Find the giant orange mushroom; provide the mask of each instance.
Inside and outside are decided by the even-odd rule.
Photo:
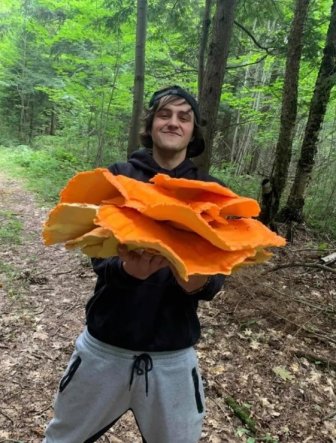
[[[246,264],[253,264],[267,260],[270,254],[263,248],[284,245],[285,240],[271,231],[259,221],[252,218],[258,214],[260,209],[258,203],[253,199],[239,196],[229,189],[214,183],[183,179],[174,179],[162,174],[156,175],[149,184],[121,175],[114,175],[106,169],[100,168],[80,173],[71,179],[61,193],[61,201],[50,213],[44,225],[43,236],[46,244],[63,243],[69,249],[77,247],[90,257],[106,257],[118,254],[117,247],[119,243],[126,244],[130,248],[148,249],[165,257],[176,270],[182,279],[187,280],[190,274],[229,274],[234,269]]]

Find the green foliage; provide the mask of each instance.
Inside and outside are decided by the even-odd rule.
[[[15,176],[25,178],[29,188],[35,192],[45,202],[54,203],[58,200],[59,192],[70,178],[78,172],[94,168],[94,158],[87,146],[87,139],[73,141],[60,137],[41,136],[35,139],[34,148],[24,145],[20,145],[13,148],[0,147],[0,169],[11,172]],[[112,151],[106,158],[105,166],[116,161],[122,160],[122,153],[118,150]]]
[[[21,221],[16,214],[10,211],[0,210],[0,243],[5,244],[21,244],[21,236],[23,227]]]
[[[336,183],[335,170],[336,166],[335,135],[331,125],[325,124],[330,131],[328,136],[323,140],[321,140],[315,168],[313,172],[313,176],[308,188],[305,202],[304,213],[307,221],[313,228],[322,233],[336,237]]]
[[[235,166],[230,163],[223,163],[221,168],[215,167],[211,167],[210,173],[221,180],[224,184],[230,188],[239,195],[246,196],[257,199],[259,194],[260,188],[260,178],[248,174],[236,175]]]
[[[19,270],[15,268],[16,267],[5,262],[0,259],[0,274],[2,278],[1,284],[2,283],[8,297],[12,299],[16,299],[21,298],[26,291],[29,290],[27,283],[22,279]]]
[[[26,179],[30,188],[38,193],[43,200],[47,202],[56,202],[59,192],[69,178],[74,175],[77,171],[88,168],[83,162],[76,159],[72,153],[62,148],[58,148],[46,150],[34,150],[26,146],[19,146],[13,149],[0,148],[0,153],[1,167],[8,171],[9,170],[17,176],[21,176]]]
[[[2,0],[0,6],[0,144],[7,146],[28,145],[30,149],[16,148],[15,152],[5,151],[12,168],[21,166],[21,174],[25,175],[34,189],[41,188],[44,198],[50,201],[56,198],[59,189],[74,172],[125,158],[133,95],[135,30],[136,26],[136,2],[129,0]],[[237,2],[236,19],[222,93],[218,121],[220,143],[214,150],[212,171],[238,193],[258,198],[261,178],[271,174],[275,148],[279,131],[283,81],[288,34],[293,16],[293,1],[256,0],[255,2]],[[154,90],[172,83],[180,84],[196,94],[200,33],[205,1],[188,0],[167,2],[149,0],[146,52],[145,105]],[[326,161],[328,148],[333,143],[332,136],[335,131],[336,90],[331,93],[330,105],[325,119],[314,176],[309,187],[305,207],[308,222],[319,230],[336,235],[333,161]],[[293,159],[297,158],[320,61],[330,14],[331,0],[322,0],[310,4],[300,71],[297,130],[295,134]],[[220,125],[228,118],[227,124]]]

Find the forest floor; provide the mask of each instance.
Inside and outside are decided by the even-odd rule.
[[[336,273],[322,268],[320,258],[334,250],[336,246],[328,243],[329,250],[319,253],[318,242],[307,231],[299,230],[293,244],[276,252],[271,262],[265,265],[241,270],[227,280],[225,287],[212,302],[201,303],[200,314],[203,330],[203,338],[197,346],[207,399],[207,412],[201,443],[265,441],[269,442],[336,443],[336,334],[335,329],[336,307]],[[18,181],[0,174],[0,307],[0,349],[1,357],[0,386],[0,442],[38,442],[42,440],[45,427],[52,416],[53,397],[74,345],[74,341],[84,326],[84,307],[93,290],[95,278],[86,258],[77,253],[66,252],[63,247],[45,247],[41,240],[41,225],[48,211]],[[128,412],[100,442],[139,443],[141,440],[132,415]],[[244,423],[228,404],[230,396],[255,423],[255,432],[250,431],[254,426],[248,421]],[[314,265],[293,267],[293,263]],[[20,235],[20,224],[24,228]]]

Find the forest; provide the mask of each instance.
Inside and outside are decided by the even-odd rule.
[[[217,177],[238,194],[256,199],[261,205],[260,220],[287,239],[287,246],[276,252],[271,262],[231,278],[213,303],[200,306],[205,339],[198,349],[209,401],[202,443],[241,442],[335,443],[336,439],[335,346],[336,172],[336,0],[38,0],[0,0],[0,289],[2,374],[0,380],[4,403],[0,407],[0,442],[24,443],[41,441],[47,421],[52,417],[51,397],[71,351],[73,338],[82,327],[83,307],[94,284],[89,262],[77,252],[71,255],[60,247],[47,251],[41,241],[41,224],[67,181],[76,173],[126,160],[138,147],[143,113],[154,91],[170,85],[180,85],[199,100],[206,151],[194,160],[199,168]],[[133,418],[129,416],[99,441],[115,443],[141,442]]]
[[[122,1],[2,0],[0,8],[1,19],[0,38],[0,140],[2,157],[20,164],[35,177],[43,175],[46,181],[43,192],[49,201],[57,196],[56,188],[48,186],[45,169],[60,186],[75,171],[111,163],[117,159],[123,159],[138,147],[137,132],[139,128],[142,108],[146,105],[153,91],[170,84],[179,84],[198,96],[205,125],[207,152],[199,161],[203,168],[208,169],[238,191],[260,199],[272,189],[272,202],[264,214],[265,220],[278,218],[295,224],[304,221],[322,233],[334,235],[336,227],[335,204],[335,88],[335,3],[328,0],[285,1],[265,0],[255,2],[241,1],[152,1],[146,2]]]

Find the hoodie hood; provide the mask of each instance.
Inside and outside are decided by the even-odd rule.
[[[132,154],[128,162],[132,164],[136,169],[139,169],[146,173],[150,178],[158,173],[163,173],[173,177],[179,178],[183,177],[192,179],[197,177],[197,169],[192,160],[186,159],[176,167],[170,170],[163,168],[154,160],[152,156],[151,151],[145,148],[142,148]]]

